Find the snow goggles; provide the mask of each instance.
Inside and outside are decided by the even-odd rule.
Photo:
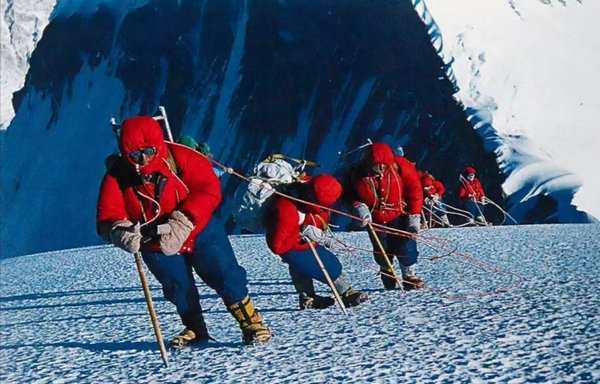
[[[140,159],[142,155],[148,156],[152,156],[156,154],[156,148],[154,147],[144,147],[146,148],[142,148],[135,150],[129,151],[129,155],[132,160],[136,161]]]

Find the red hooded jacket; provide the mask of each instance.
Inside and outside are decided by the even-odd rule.
[[[423,187],[423,194],[425,198],[429,198],[436,194],[441,198],[445,190],[444,186],[442,182],[436,179],[428,172],[423,172],[419,171],[420,173],[420,177],[421,183]]]
[[[300,237],[301,227],[305,225],[312,225],[322,229],[326,228],[329,222],[329,210],[324,209],[292,200],[278,195],[269,206],[267,210],[265,221],[267,245],[273,253],[280,255],[292,250],[302,250],[310,248]],[[306,183],[298,183],[294,185],[298,192],[296,193],[300,199],[327,207],[331,206],[339,197],[342,191],[341,185],[333,176],[326,174],[321,174],[313,177]]]
[[[404,157],[394,155],[389,145],[382,143],[372,143],[362,163],[356,166],[351,170],[350,179],[353,195],[350,203],[352,207],[364,202],[372,212],[373,221],[377,223],[387,223],[402,214],[419,214],[422,208],[423,200],[422,188],[416,167]],[[386,166],[381,177],[377,176],[372,167],[378,164]]]
[[[209,162],[204,156],[185,146],[175,143],[165,142],[160,125],[151,116],[138,116],[126,119],[123,123],[119,141],[121,157],[106,173],[101,183],[97,205],[97,231],[106,240],[112,225],[116,220],[127,219],[133,222],[145,222],[164,223],[175,209],[181,212],[195,225],[180,251],[191,252],[194,238],[204,227],[209,220],[213,211],[221,201],[220,183]],[[134,163],[128,155],[131,151],[146,147],[156,147],[157,153],[151,162],[141,167]],[[142,244],[141,250],[149,250],[160,251],[157,240]],[[177,168],[177,175],[169,160],[169,152]],[[162,179],[165,183],[156,183]]]
[[[458,195],[459,199],[466,200],[470,199],[473,200],[480,200],[485,194],[482,186],[480,182],[476,177],[472,180],[467,180],[467,175],[470,173],[476,174],[476,170],[472,167],[466,167],[463,173],[460,177],[461,182],[459,188]]]

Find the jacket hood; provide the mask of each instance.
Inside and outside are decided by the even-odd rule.
[[[342,186],[334,177],[328,174],[322,174],[312,177],[306,185],[314,198],[314,202],[320,205],[329,207],[339,198],[342,192]]]
[[[381,142],[374,142],[369,148],[367,152],[365,157],[366,163],[368,168],[376,164],[392,165],[394,161],[394,155],[389,145],[385,143]]]
[[[124,158],[132,165],[136,165],[130,157],[129,154],[131,151],[146,147],[156,147],[157,154],[150,163],[140,168],[143,173],[151,172],[157,168],[157,164],[161,164],[161,159],[167,158],[167,150],[160,124],[150,116],[136,116],[126,119],[121,126],[121,131],[119,139],[120,149]]]
[[[424,187],[429,187],[433,186],[433,181],[430,177],[426,177],[421,180],[423,188]]]
[[[471,167],[472,166],[468,166],[464,169],[463,173],[465,176],[471,173],[476,174],[476,172],[475,168]]]

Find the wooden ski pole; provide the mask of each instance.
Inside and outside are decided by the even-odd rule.
[[[372,236],[375,240],[386,262],[388,267],[392,273],[393,278],[398,282],[401,289],[402,290],[404,290],[402,283],[402,280],[398,278],[396,274],[393,266],[391,262],[388,257],[387,253],[384,248],[381,242],[372,225],[372,223],[368,223],[368,227],[370,231]]]
[[[427,226],[428,225],[427,223],[427,219],[423,208],[421,211],[421,216],[425,225]],[[425,228],[428,229],[430,228]]]
[[[338,292],[333,283],[329,274],[325,268],[320,257],[317,252],[312,241],[307,241],[308,244],[315,258],[325,277],[330,287],[339,306],[344,314],[347,315],[346,308]]]
[[[159,324],[157,320],[156,313],[153,304],[151,295],[142,265],[141,256],[140,252],[136,252],[134,255],[136,264],[143,289],[147,305],[150,315],[152,324],[158,344],[161,356],[164,363],[165,367],[168,367],[168,360]]]
[[[155,120],[163,120],[167,134],[168,139],[170,142],[174,142],[174,140],[170,126],[167,116],[165,107],[163,106],[158,106],[161,115],[159,116],[154,117]]]
[[[433,204],[431,207],[429,218],[429,222],[428,227],[431,228],[432,228],[433,218],[434,213],[433,210]]]

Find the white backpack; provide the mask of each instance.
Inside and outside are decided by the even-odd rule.
[[[254,169],[254,175],[249,177],[251,181],[247,186],[242,198],[242,202],[238,210],[234,214],[234,220],[243,228],[254,233],[259,233],[264,231],[264,210],[265,202],[273,195],[275,190],[281,191],[285,189],[285,185],[302,180],[301,179],[306,162],[302,162],[296,167],[292,166],[288,161],[271,156],[257,164]]]

